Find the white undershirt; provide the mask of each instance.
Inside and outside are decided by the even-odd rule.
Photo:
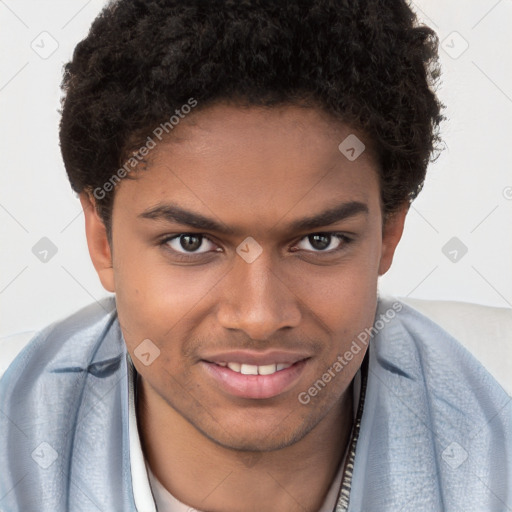
[[[130,361],[128,374],[129,394],[129,425],[130,459],[134,500],[138,512],[192,512],[196,510],[184,504],[175,498],[158,480],[153,474],[145,460],[142,450],[137,426],[134,385],[134,369]],[[348,447],[322,506],[318,512],[332,512],[335,506],[339,488],[341,484],[342,472],[348,451]],[[357,372],[354,382],[354,417],[356,413],[360,394],[360,371]]]

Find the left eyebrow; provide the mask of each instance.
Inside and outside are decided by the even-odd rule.
[[[234,235],[243,234],[244,230],[240,228],[230,228],[214,219],[192,211],[183,208],[175,204],[169,203],[157,205],[139,214],[140,218],[155,220],[162,220],[176,223],[198,229],[225,234],[232,234]],[[298,232],[312,230],[333,224],[342,220],[360,215],[368,215],[369,211],[368,206],[364,203],[356,201],[342,203],[315,215],[295,220],[285,226],[284,231],[289,232]]]
[[[294,221],[287,226],[287,230],[296,231],[304,231],[311,230],[330,225],[345,219],[359,215],[368,215],[369,211],[368,206],[364,203],[357,201],[349,201],[351,202],[346,202],[309,217]]]

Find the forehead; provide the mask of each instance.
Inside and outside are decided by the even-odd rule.
[[[378,183],[378,169],[366,143],[366,149],[353,161],[338,147],[347,140],[352,145],[365,142],[363,136],[341,122],[332,119],[321,110],[294,106],[272,107],[239,107],[224,105],[216,105],[193,114],[182,120],[172,133],[172,138],[156,144],[149,155],[148,166],[135,174],[136,180],[124,180],[116,192],[114,207],[128,209],[137,214],[162,203],[170,201],[184,208],[216,218],[227,224],[247,222],[267,228],[269,222],[287,218],[292,221],[295,213],[303,215],[310,214],[335,206],[337,202],[358,201],[368,204],[368,210],[380,209],[380,193]]]

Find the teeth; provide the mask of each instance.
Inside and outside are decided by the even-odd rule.
[[[228,363],[227,366],[229,368],[233,371],[240,373],[241,368],[241,364],[237,363]]]
[[[255,365],[243,364],[242,363],[240,372],[243,374],[248,375],[258,375],[258,366]]]
[[[227,367],[233,371],[246,375],[270,375],[276,372],[290,367],[293,364],[287,364],[283,363],[263,365],[260,366],[248,364],[242,364],[234,362],[225,363],[224,361],[220,363],[216,363],[220,366]]]
[[[268,375],[272,374],[276,372],[276,364],[272,364],[268,365],[258,366],[258,374],[263,375]]]

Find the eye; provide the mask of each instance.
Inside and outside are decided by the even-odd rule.
[[[192,233],[184,233],[166,239],[163,243],[170,247],[173,251],[183,254],[201,254],[216,250],[217,246],[213,242],[203,235]]]
[[[311,252],[333,252],[341,248],[345,244],[350,242],[349,238],[342,234],[336,233],[315,233],[306,236],[297,244],[297,248]]]

